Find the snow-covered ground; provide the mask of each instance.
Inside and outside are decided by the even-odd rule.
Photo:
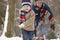
[[[9,38],[5,37],[0,37],[0,40],[22,40],[22,38],[16,37]]]

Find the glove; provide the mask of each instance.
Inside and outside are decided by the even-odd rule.
[[[24,24],[22,24],[17,26],[19,26],[19,28],[24,28]]]
[[[55,30],[55,24],[51,24],[50,27],[54,32]]]
[[[55,30],[55,20],[54,20],[52,21],[51,22],[50,27],[54,32]]]

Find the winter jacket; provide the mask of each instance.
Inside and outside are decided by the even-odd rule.
[[[53,14],[51,10],[47,4],[43,3],[43,6],[42,7],[50,13],[50,16],[48,17],[50,21],[51,17],[53,17]],[[40,16],[41,11],[39,10],[41,9],[37,9],[35,5],[33,3],[32,8],[36,15]],[[43,13],[44,13],[44,12],[43,11]]]
[[[32,8],[32,9],[35,13],[35,24],[34,22],[35,26],[34,24],[35,27],[39,25],[38,24],[41,18],[40,19],[41,11],[41,9],[37,8],[36,7],[33,3]],[[53,14],[51,10],[47,4],[43,3],[43,4],[42,8],[48,11],[50,14],[48,18],[50,20],[53,16]],[[44,12],[43,12],[42,13],[46,13]],[[44,11],[44,10],[43,9],[43,11]]]
[[[34,17],[35,17],[33,10],[30,11],[30,12],[27,13],[25,16],[25,18],[26,20],[22,24],[24,24],[24,28],[23,29],[28,31],[33,31],[34,30]],[[20,10],[21,11],[21,10]],[[21,12],[20,12],[21,13]],[[20,19],[21,19],[21,18]],[[21,21],[21,20],[20,21]]]

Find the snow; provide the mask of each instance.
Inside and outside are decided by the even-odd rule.
[[[22,40],[22,38],[16,37],[9,38],[5,37],[0,37],[0,40]]]

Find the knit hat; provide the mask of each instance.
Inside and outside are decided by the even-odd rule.
[[[29,0],[22,0],[22,6],[27,5],[31,6],[31,1]]]

